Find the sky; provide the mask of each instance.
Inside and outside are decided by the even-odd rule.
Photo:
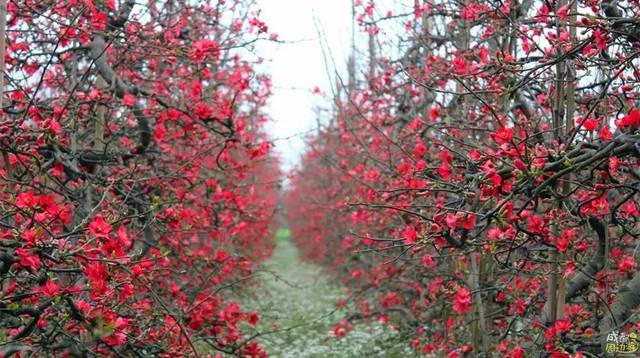
[[[346,67],[346,54],[350,44],[351,24],[351,0],[257,0],[257,7],[262,10],[259,17],[269,26],[269,32],[278,34],[278,39],[284,43],[260,42],[255,51],[266,60],[261,70],[272,77],[273,94],[268,104],[268,112],[272,119],[267,129],[275,145],[275,150],[280,156],[283,170],[288,171],[296,165],[305,147],[303,135],[313,133],[317,125],[316,109],[320,107],[329,108],[333,80],[329,78],[323,56],[322,44],[324,43],[331,76],[335,73],[332,56],[340,72]],[[321,95],[311,93],[316,86],[320,89]],[[323,36],[317,33],[319,29]]]

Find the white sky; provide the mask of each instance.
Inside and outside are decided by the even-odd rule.
[[[329,108],[328,99],[331,95],[332,80],[328,78],[314,17],[319,25],[340,72],[347,66],[345,56],[349,47],[351,34],[351,0],[257,0],[257,7],[261,10],[260,19],[266,22],[269,28],[269,32],[278,34],[278,39],[288,42],[280,44],[264,41],[257,46],[256,50],[260,56],[265,58],[265,63],[260,70],[272,76],[273,94],[269,102],[268,111],[273,121],[266,127],[275,143],[275,151],[280,154],[283,170],[288,171],[299,162],[300,155],[304,152],[304,134],[312,131],[316,126],[316,118],[315,109],[319,107]],[[324,96],[311,94],[315,86],[319,87]],[[333,75],[334,69],[333,64],[329,64],[329,69]]]

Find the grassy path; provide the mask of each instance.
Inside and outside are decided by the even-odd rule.
[[[266,272],[262,275],[260,288],[253,299],[244,305],[259,310],[262,315],[258,328],[263,332],[281,328],[279,332],[262,336],[258,339],[269,352],[271,357],[283,358],[328,357],[403,357],[412,356],[411,352],[399,347],[382,348],[382,342],[395,335],[390,327],[374,322],[368,325],[359,324],[344,338],[338,339],[330,332],[334,326],[343,316],[344,312],[336,311],[336,301],[345,297],[343,287],[328,281],[327,277],[323,276],[319,267],[301,262],[298,257],[296,249],[290,241],[286,230],[280,230],[277,239],[277,246],[272,258],[264,264]]]

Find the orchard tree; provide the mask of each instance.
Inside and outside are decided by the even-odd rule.
[[[257,343],[247,338],[259,319],[259,312],[247,312],[226,293],[249,282],[257,264],[270,254],[279,171],[262,128],[266,118],[263,108],[270,93],[270,79],[257,73],[245,49],[269,36],[267,25],[257,18],[249,2],[239,0],[199,1],[67,0],[61,1],[11,0],[0,11],[6,27],[3,58],[6,62],[0,128],[1,169],[0,174],[0,351],[2,355],[91,356],[197,356],[207,353],[241,356],[267,356]]]
[[[637,1],[473,1],[404,1],[389,9],[370,1],[355,1],[356,19],[369,45],[352,53],[349,81],[338,85],[333,115],[309,142],[309,149],[293,179],[287,202],[293,234],[306,259],[323,264],[348,285],[353,303],[347,319],[352,322],[375,319],[395,325],[417,352],[449,357],[602,356],[608,351],[625,351],[610,338],[623,333],[637,333],[640,325],[636,316],[640,302],[640,277],[637,266],[640,133],[639,86],[640,24],[636,17],[640,9]]]

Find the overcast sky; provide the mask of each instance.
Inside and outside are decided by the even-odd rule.
[[[261,11],[260,18],[268,24],[270,32],[278,34],[278,38],[286,43],[261,42],[257,49],[259,55],[265,57],[265,65],[261,70],[271,76],[274,89],[268,108],[272,121],[268,127],[269,132],[275,141],[276,151],[281,155],[283,170],[289,170],[297,163],[304,150],[303,135],[316,127],[316,117],[314,109],[320,106],[329,107],[327,100],[331,93],[331,85],[327,75],[320,42],[314,16],[326,38],[322,40],[328,44],[339,68],[345,68],[345,54],[349,46],[351,29],[350,20],[351,15],[350,0],[258,0],[257,4]],[[316,85],[324,95],[315,95],[311,92]],[[333,74],[334,67],[330,64],[330,70]]]

